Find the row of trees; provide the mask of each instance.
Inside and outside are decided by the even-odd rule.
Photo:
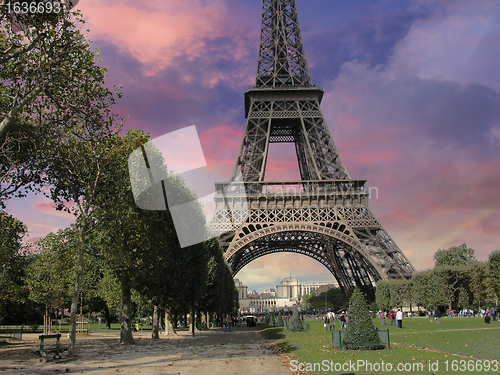
[[[323,307],[328,308],[332,308],[335,310],[339,310],[344,308],[347,306],[348,302],[345,295],[340,288],[333,287],[325,291],[318,294],[306,295],[303,298],[303,302],[311,309],[315,309]]]
[[[26,230],[22,223],[4,212],[0,213],[2,232],[2,263],[0,293],[3,317],[13,316],[13,300],[41,303],[51,310],[70,305],[70,355],[75,355],[76,319],[81,293],[102,302],[109,309],[119,289],[120,300],[121,342],[133,344],[131,307],[132,289],[155,306],[153,337],[157,337],[159,310],[183,313],[189,310],[193,318],[196,310],[203,312],[232,313],[236,307],[237,297],[230,270],[224,260],[218,240],[213,240],[181,249],[169,211],[144,211],[136,207],[129,180],[128,159],[130,154],[149,140],[149,136],[138,130],[131,129],[124,135],[120,135],[123,119],[112,112],[115,99],[121,97],[118,86],[113,93],[105,85],[106,69],[99,65],[98,50],[92,51],[80,28],[84,21],[79,13],[66,9],[59,13],[13,15],[2,6],[0,17],[0,122],[0,206],[12,198],[25,196],[29,190],[43,193],[53,201],[57,209],[75,215],[75,224],[56,234],[51,234],[34,245],[35,254],[26,249],[23,240]],[[196,197],[179,177],[165,171],[169,187],[185,201],[196,201]],[[201,207],[197,206],[180,225],[193,225],[204,229],[205,219]],[[162,160],[159,151],[156,159]]]
[[[416,273],[410,280],[392,280],[378,282],[375,295],[377,308],[386,311],[406,305],[412,307],[421,307],[427,310],[433,310],[441,306],[451,309],[480,308],[488,307],[492,304],[498,305],[500,293],[500,249],[491,253],[487,262],[479,262],[474,255],[474,250],[464,244],[437,251],[434,257],[435,265],[433,269]]]

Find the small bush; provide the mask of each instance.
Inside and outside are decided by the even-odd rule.
[[[283,317],[281,311],[278,315],[277,320],[277,326],[280,327],[284,327]]]
[[[277,326],[276,325],[276,321],[275,317],[274,312],[271,312],[270,316],[270,320],[269,325],[273,327]]]
[[[292,318],[291,318],[289,326],[290,327],[290,331],[304,331],[304,326],[297,308],[297,306],[294,306]]]
[[[343,337],[343,347],[348,350],[370,350],[383,349],[384,347],[381,343],[366,305],[364,297],[360,290],[356,288],[351,297],[349,304],[347,329]]]

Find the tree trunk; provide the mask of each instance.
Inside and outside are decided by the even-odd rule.
[[[106,303],[104,307],[104,314],[106,322],[106,329],[111,329],[110,320],[110,314],[109,309],[107,303]]]
[[[152,331],[152,339],[154,340],[159,339],[159,310],[157,306],[154,306],[153,311]]]
[[[165,311],[165,320],[164,318],[165,326],[165,334],[170,337],[177,334],[174,330],[171,323],[170,318],[170,313],[169,309],[166,308]]]
[[[84,271],[84,257],[86,245],[86,225],[83,223],[79,231],[80,239],[80,246],[78,247],[77,270],[77,277],[75,282],[72,300],[71,304],[70,317],[70,321],[69,334],[70,344],[68,352],[68,356],[72,357],[76,355],[76,320],[78,307],[78,303]]]
[[[178,313],[176,309],[173,312],[173,317],[172,322],[174,330],[178,328]]]
[[[191,307],[190,322],[191,327],[191,331],[193,338],[195,335],[195,328],[196,324],[195,309],[195,304],[193,303]]]
[[[131,307],[131,293],[129,284],[127,279],[123,279],[121,282],[121,305],[120,324],[121,330],[120,339],[120,343],[128,345],[132,345],[135,344],[132,334]]]

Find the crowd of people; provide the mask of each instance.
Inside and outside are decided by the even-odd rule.
[[[485,317],[489,316],[493,321],[497,320],[497,317],[500,321],[500,306],[496,307],[477,309],[464,309],[459,311],[447,309],[446,313],[448,317]]]
[[[379,311],[378,316],[380,317],[381,321],[381,325],[387,325],[387,320],[388,318],[390,322],[390,326],[394,326],[397,328],[402,328],[403,313],[401,309],[397,309],[397,311],[391,311],[387,313],[387,312],[383,311]],[[407,315],[411,319],[412,315],[411,311],[407,313]]]
[[[333,313],[335,312],[327,312],[323,317],[323,322],[326,329],[326,331],[332,331],[336,329],[336,321],[338,321],[340,329],[342,329],[346,328],[347,324],[348,318],[347,312]]]

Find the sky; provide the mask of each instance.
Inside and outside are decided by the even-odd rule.
[[[433,268],[433,255],[437,250],[464,243],[473,248],[478,260],[486,260],[491,252],[500,248],[500,107],[500,3],[496,0],[416,0],[412,1],[380,0],[296,0],[306,55],[313,83],[325,91],[321,107],[343,161],[353,179],[367,179],[373,193],[368,205],[417,270]],[[124,126],[146,130],[153,138],[195,124],[208,163],[217,163],[223,179],[228,180],[245,127],[243,93],[254,84],[257,65],[262,3],[257,0],[164,0],[160,1],[128,0],[80,0],[77,6],[83,12],[92,46],[100,49],[101,64],[108,69],[107,86],[121,83],[123,96],[114,110],[127,118]],[[304,256],[288,253],[280,253],[256,259],[235,276],[252,290],[262,291],[274,287],[290,274],[303,282],[334,282],[333,277],[321,264]],[[8,202],[7,211],[27,223],[32,241],[69,225],[73,218],[54,209],[52,203],[42,196],[32,196]],[[298,180],[298,168],[293,146],[271,144],[265,180]]]

